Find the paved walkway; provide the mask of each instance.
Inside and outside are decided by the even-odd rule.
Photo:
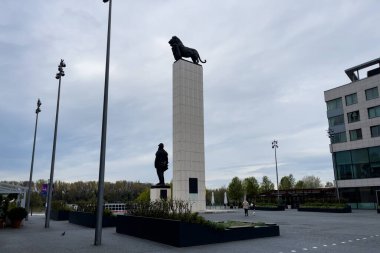
[[[236,210],[235,212],[221,213],[222,212],[201,214],[208,219],[217,220],[264,221],[270,223],[276,223],[280,225],[280,237],[275,237],[249,240],[184,248],[178,248],[150,241],[116,233],[115,228],[104,228],[102,234],[102,246],[94,246],[95,229],[93,229],[71,224],[66,221],[51,221],[49,230],[44,228],[44,215],[34,215],[26,221],[21,229],[0,229],[0,253],[25,252],[32,253],[89,252],[159,252],[230,252],[234,253],[243,252],[282,253],[311,252],[320,253],[324,252],[345,253],[372,253],[379,252],[380,246],[380,215],[375,211],[355,210],[350,214],[338,214],[299,212],[295,210],[277,211],[257,211],[254,216],[244,217],[243,210]]]

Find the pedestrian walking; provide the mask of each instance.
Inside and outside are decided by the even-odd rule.
[[[249,203],[245,200],[243,202],[243,207],[245,214],[245,216],[248,216]]]
[[[251,210],[253,210],[252,213],[252,215],[255,215],[255,204],[253,201],[251,204]]]

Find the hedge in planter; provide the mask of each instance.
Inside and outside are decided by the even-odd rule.
[[[51,210],[50,218],[53,220],[60,221],[67,220],[69,219],[69,215],[70,211],[66,210]]]
[[[96,214],[94,213],[72,211],[71,211],[70,210],[69,217],[69,223],[71,223],[75,224],[92,228],[96,228]],[[108,215],[103,215],[102,222],[102,227],[114,227],[116,224],[116,217],[111,214],[111,215],[106,214]]]
[[[339,213],[351,213],[352,211],[351,206],[346,204],[338,203],[306,203],[299,206],[298,210],[299,211],[319,212]]]
[[[52,208],[50,216],[51,219],[54,220],[60,221],[63,220],[68,220],[69,218],[69,214],[71,210],[63,201],[52,201]]]
[[[116,228],[115,232],[134,236],[159,242],[179,247],[183,247],[240,240],[258,238],[272,236],[279,236],[279,228],[276,224],[244,225],[245,226],[226,227],[224,224],[207,221],[196,213],[191,213],[190,209],[188,204],[182,201],[158,201],[150,203],[137,203],[130,211],[130,215],[123,215],[117,216]],[[143,212],[144,216],[140,216]]]

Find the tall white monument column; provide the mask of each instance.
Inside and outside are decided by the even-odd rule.
[[[204,143],[204,120],[203,97],[203,70],[202,66],[180,59],[173,64],[173,199],[188,201],[191,203],[193,212],[203,211],[206,210],[205,166]]]

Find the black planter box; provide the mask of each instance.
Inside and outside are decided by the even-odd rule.
[[[70,211],[62,210],[51,210],[50,217],[50,219],[58,221],[67,220],[69,219],[69,215]]]
[[[298,211],[319,212],[338,213],[351,213],[352,211],[351,206],[348,206],[344,208],[312,208],[304,207],[306,208],[300,207],[299,206]]]
[[[70,212],[69,215],[69,223],[71,223],[87,227],[94,228],[96,227],[96,215],[92,213],[80,212]],[[102,223],[102,227],[112,227],[116,226],[116,217],[112,216],[103,216]]]
[[[377,209],[377,213],[380,213],[380,209]]]
[[[283,211],[285,210],[285,206],[269,207],[257,207],[256,205],[255,210],[273,211]]]
[[[223,230],[217,230],[204,225],[188,223],[175,220],[161,219],[148,217],[144,217],[124,215],[117,216],[116,232],[146,239],[178,247],[183,247],[217,243],[266,237],[279,236],[280,234],[278,225],[273,224],[263,227],[240,227]]]

